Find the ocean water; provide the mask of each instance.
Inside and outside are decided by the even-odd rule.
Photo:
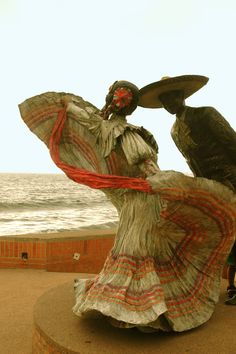
[[[62,174],[28,174],[0,173],[0,236],[7,235],[15,235],[33,233],[72,231],[88,228],[112,228],[116,227],[118,220],[117,211],[102,192],[98,190],[94,190],[82,185],[75,183]]]

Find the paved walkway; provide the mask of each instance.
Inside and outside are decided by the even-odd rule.
[[[78,275],[74,273],[60,273],[48,272],[41,270],[23,269],[0,269],[0,354],[31,354],[33,316],[33,307],[38,297],[48,290],[59,285],[73,280]],[[220,301],[213,316],[209,322],[200,328],[181,334],[175,335],[171,338],[165,339],[165,345],[160,347],[161,351],[157,348],[156,353],[161,354],[170,354],[197,353],[197,347],[199,354],[236,354],[236,306],[226,306],[223,304],[226,281],[222,279],[222,289]],[[139,354],[137,346],[134,353]],[[81,277],[87,277],[87,275],[80,274]],[[180,350],[180,343],[182,349]],[[94,354],[100,353],[90,353]]]

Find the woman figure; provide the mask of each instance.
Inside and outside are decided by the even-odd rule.
[[[228,188],[219,183],[201,178],[192,178],[173,171],[160,171],[157,162],[157,145],[152,135],[144,129],[130,124],[126,120],[126,116],[132,113],[138,105],[139,91],[136,86],[126,81],[118,81],[112,85],[106,98],[106,104],[101,111],[78,96],[59,93],[45,93],[25,101],[20,107],[22,117],[31,130],[48,145],[53,161],[71,178],[79,183],[103,190],[117,208],[120,220],[114,244],[102,270],[93,280],[78,280],[75,284],[76,301],[73,311],[80,316],[98,311],[108,318],[113,325],[126,328],[137,327],[141,330],[164,330],[184,331],[200,325],[210,318],[218,300],[222,268],[235,236],[235,196]]]

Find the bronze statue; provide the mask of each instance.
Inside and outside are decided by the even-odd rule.
[[[171,330],[180,332],[199,326],[210,318],[218,300],[221,274],[225,259],[231,248],[236,228],[235,216],[236,200],[235,194],[221,183],[207,179],[190,177],[176,171],[160,171],[157,162],[157,144],[153,136],[143,128],[130,124],[126,117],[134,111],[137,106],[140,92],[136,86],[126,81],[118,81],[113,84],[108,93],[105,106],[100,110],[77,95],[53,92],[49,92],[30,98],[20,105],[21,116],[30,129],[46,144],[56,165],[64,171],[68,177],[79,183],[102,190],[118,210],[119,223],[113,246],[101,271],[94,279],[78,280],[75,284],[75,300],[74,313],[79,316],[84,316],[88,313],[100,312],[115,326],[123,328],[137,327],[140,331]],[[223,220],[227,220],[227,225],[222,225]]]
[[[185,99],[204,86],[208,81],[208,77],[197,75],[185,75],[174,77],[165,77],[161,80],[150,84],[144,87],[140,91],[140,98],[139,105],[148,108],[164,108],[170,113],[176,115],[176,119],[171,132],[172,137],[177,147],[185,158],[190,168],[195,176],[207,178],[221,182],[236,192],[236,133],[224,117],[213,107],[190,107],[185,105]],[[226,303],[236,305],[236,288],[234,285],[234,281],[236,266],[236,245],[235,243],[230,256],[229,274],[228,297]]]

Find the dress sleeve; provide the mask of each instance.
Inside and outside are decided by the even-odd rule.
[[[70,102],[67,106],[67,113],[70,114],[70,113],[77,117],[78,117],[79,120],[81,125],[82,125],[90,130],[95,130],[93,131],[100,130],[102,119],[99,115],[94,113],[90,108],[89,106],[87,107],[83,107],[83,108],[77,105],[76,106],[76,102]]]
[[[143,138],[135,131],[129,130],[127,129],[124,133],[121,138],[121,146],[126,158],[129,165],[136,165],[140,168],[140,172],[146,176],[154,175],[159,169],[157,162],[157,155],[153,148],[145,142]]]

